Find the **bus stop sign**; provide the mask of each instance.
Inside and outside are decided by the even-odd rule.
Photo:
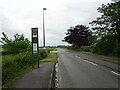
[[[32,28],[32,51],[33,55],[34,53],[38,53],[38,28]]]

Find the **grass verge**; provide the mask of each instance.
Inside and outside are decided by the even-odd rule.
[[[3,55],[2,58],[2,63],[1,62],[0,64],[2,64],[2,71],[3,71],[2,74],[3,77],[1,78],[3,79],[2,82],[2,87],[5,88],[9,87],[14,81],[26,73],[32,69],[31,62],[31,57],[32,59],[31,54],[31,52],[27,52],[23,53],[14,55]],[[55,53],[45,53],[44,50],[41,49],[40,54],[40,62],[57,62],[57,54]],[[53,48],[55,49],[51,48],[53,49],[49,49],[50,52],[52,50],[53,51],[57,49]],[[34,65],[36,64],[36,59],[34,63],[33,61]],[[43,59],[44,58],[46,59]]]
[[[113,56],[107,55],[102,55],[90,52],[86,52],[82,50],[81,51],[74,48],[68,47],[66,48],[65,46],[63,49],[71,50],[76,52],[80,52],[88,54],[93,55],[104,57],[110,58],[116,60],[120,60],[120,57]]]
[[[40,60],[40,62],[57,62],[57,53],[49,53],[47,57],[44,59]]]
[[[0,52],[4,51],[5,50],[1,47],[3,46],[0,46]]]
[[[19,80],[20,77],[23,77],[21,76],[32,70],[33,69],[30,65],[30,67],[25,68],[27,69],[22,70],[15,74],[17,75],[14,76],[17,76],[12,79],[7,81],[7,83],[5,84],[6,85],[1,88],[11,88],[12,85],[18,80]]]
[[[26,53],[22,53],[13,55],[3,55],[2,58],[2,86],[3,88],[8,87],[11,83],[12,82],[18,77],[24,73],[28,70],[31,69],[31,57],[29,56],[31,56],[29,52],[24,52]]]
[[[120,60],[120,58],[119,57],[111,56],[102,55],[94,53],[81,51],[80,52],[88,54],[93,55],[104,57],[111,58],[111,59]]]

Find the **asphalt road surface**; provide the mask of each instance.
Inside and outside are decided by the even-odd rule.
[[[61,88],[118,88],[119,86],[119,80],[120,74],[118,72],[118,65],[116,60],[114,60],[107,58],[99,56],[91,55],[83,53],[77,52],[72,51],[64,49],[58,49],[58,64],[56,66],[56,73],[57,71],[56,78],[57,76],[56,83],[56,87]]]

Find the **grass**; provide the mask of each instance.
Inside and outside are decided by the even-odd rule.
[[[93,55],[104,57],[110,58],[116,60],[120,60],[120,58],[114,56],[110,56],[102,55],[90,52],[88,52],[80,51],[80,52],[88,54]]]
[[[0,55],[0,67],[2,64],[2,55]]]
[[[0,48],[0,52],[4,51],[4,50],[1,46]]]
[[[3,86],[2,84],[3,88],[7,87],[15,80],[17,80],[15,79],[21,76],[21,75],[30,69],[31,69],[31,66],[29,65],[24,66],[26,67],[20,66],[25,63],[23,62],[27,60],[24,60],[27,59],[28,60],[29,59],[22,57],[26,54],[24,53],[19,53],[21,54],[9,55],[3,55],[2,58],[2,64],[3,68],[2,69],[2,74],[5,75],[1,78],[3,78],[3,82],[2,80],[3,84],[2,82]],[[21,63],[23,64],[18,64],[16,60],[19,60],[19,63],[21,59],[22,60]],[[30,58],[29,57],[29,56],[26,55],[26,57]]]
[[[102,55],[90,52],[86,52],[82,50],[81,51],[71,47],[65,47],[62,49],[66,49],[78,52],[80,52],[92,55],[100,56],[109,58],[117,60],[119,59],[120,61],[120,58],[115,56],[107,55]]]
[[[22,75],[28,71],[32,69],[31,65],[30,61],[31,63],[31,54],[29,51],[28,53],[24,52],[26,53],[22,53],[11,55],[13,54],[9,55],[6,55],[0,56],[1,60],[1,63],[3,67],[2,69],[3,71],[3,88],[9,87],[12,83]],[[40,58],[40,62],[57,62],[57,55],[56,53],[46,53],[48,54],[46,58],[46,55],[45,57],[41,56],[42,58]],[[48,51],[46,52],[50,51],[54,51],[57,49],[53,48],[47,48],[46,50]],[[42,53],[41,55],[45,52],[44,51],[41,47],[40,50],[41,54]]]
[[[45,49],[49,52],[50,51],[56,51],[58,49],[54,48],[47,48]],[[40,52],[41,51],[45,50],[43,48],[39,48]]]
[[[57,54],[55,53],[49,53],[47,57],[44,59],[40,60],[40,62],[57,62]]]
[[[4,64],[4,62],[8,62],[13,61],[19,58],[23,55],[25,54],[16,54],[14,55],[3,55],[2,58],[2,64]]]
[[[48,51],[56,51],[58,49],[54,48],[47,48]]]
[[[17,73],[16,74],[14,78],[7,81],[7,83],[3,86],[1,87],[3,88],[7,88],[11,87],[12,84],[23,75],[34,68],[30,67],[32,66],[28,67],[25,69],[21,70]]]
[[[87,53],[87,54],[99,56],[111,58],[116,60],[120,59],[119,57],[111,56],[102,55],[94,53],[88,52],[84,52],[82,53]]]

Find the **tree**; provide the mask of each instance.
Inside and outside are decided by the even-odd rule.
[[[105,36],[106,35],[112,35],[116,36],[116,37],[120,42],[120,1],[118,2],[113,3],[109,3],[106,5],[102,4],[102,7],[100,7],[96,10],[98,10],[98,12],[102,14],[100,18],[99,16],[95,21],[94,19],[91,23],[90,21],[90,24],[95,27],[92,27],[93,31],[94,29],[94,34],[99,38],[101,38]]]
[[[6,34],[3,32],[2,31],[3,36],[4,37],[2,37],[0,42],[3,43],[3,48],[5,52],[10,54],[14,54],[26,51],[29,49],[30,49],[31,45],[29,40],[27,38],[26,39],[22,33],[22,35],[16,34],[14,36],[13,40],[8,38]]]
[[[80,47],[85,45],[89,45],[88,35],[89,36],[90,35],[88,27],[87,27],[83,25],[77,25],[74,27],[70,27],[67,31],[66,35],[67,35],[64,39],[64,40],[62,41],[67,42],[75,46],[76,47]]]
[[[95,51],[102,54],[108,55],[112,54],[113,55],[119,55],[120,53],[120,0],[119,2],[109,3],[106,5],[102,4],[102,6],[97,9],[100,14],[101,12],[101,16],[89,23],[93,26],[92,27],[93,36],[97,37],[96,42],[96,44]]]

